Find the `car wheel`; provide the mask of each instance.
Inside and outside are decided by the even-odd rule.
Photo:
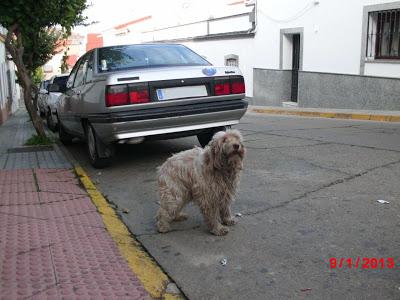
[[[58,132],[60,141],[65,145],[68,145],[72,143],[73,137],[73,136],[67,133],[62,125],[62,124],[58,118]]]
[[[197,135],[198,140],[200,144],[203,148],[208,144],[216,132],[221,131],[226,131],[226,128],[224,127],[220,127],[222,128],[214,128],[209,131],[205,132],[202,133]]]
[[[86,132],[87,134],[87,149],[89,157],[89,159],[92,165],[96,168],[102,168],[106,167],[110,165],[112,161],[112,154],[108,157],[101,157],[99,156],[98,141],[98,137],[92,126],[89,124],[87,124]],[[111,154],[114,151],[110,151]]]
[[[46,119],[47,127],[53,132],[55,132],[57,129],[57,125],[53,118],[51,110],[48,110],[48,111],[46,115]]]

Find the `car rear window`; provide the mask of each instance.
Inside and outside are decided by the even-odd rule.
[[[54,83],[61,87],[65,86],[68,79],[68,76],[63,76],[61,77],[55,77],[53,81],[53,83]]]
[[[137,68],[145,68],[171,66],[182,66],[205,65],[210,65],[210,63],[193,51],[182,45],[126,45],[122,46],[114,46],[99,49],[98,64],[99,68],[99,72],[106,72]]]

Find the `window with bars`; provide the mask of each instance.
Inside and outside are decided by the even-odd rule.
[[[238,67],[239,65],[239,56],[234,54],[228,54],[230,55],[225,55],[224,60],[225,58],[225,66],[234,66]]]
[[[400,8],[398,9],[387,10],[370,12],[368,16],[368,24],[367,33],[368,31],[367,42],[366,57],[369,59],[400,59]]]

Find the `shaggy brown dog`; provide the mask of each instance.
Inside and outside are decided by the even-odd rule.
[[[230,226],[236,224],[236,220],[232,215],[230,208],[240,178],[240,174],[243,167],[243,160],[245,153],[245,149],[242,143],[242,137],[239,131],[235,130],[216,132],[210,142],[204,149],[199,147],[176,154],[169,158],[159,169],[158,181],[160,196],[160,207],[157,214],[157,227],[159,232],[169,232],[171,221],[181,221],[186,220],[187,216],[181,212],[184,206],[191,201],[195,202],[200,208],[210,232],[216,235],[224,235],[228,233],[229,229],[221,224]]]

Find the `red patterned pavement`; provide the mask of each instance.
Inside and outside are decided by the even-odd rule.
[[[0,170],[0,299],[150,299],[148,294],[130,269],[113,241],[105,229],[102,220],[87,194],[80,186],[72,171],[68,169],[26,169],[24,170]]]

